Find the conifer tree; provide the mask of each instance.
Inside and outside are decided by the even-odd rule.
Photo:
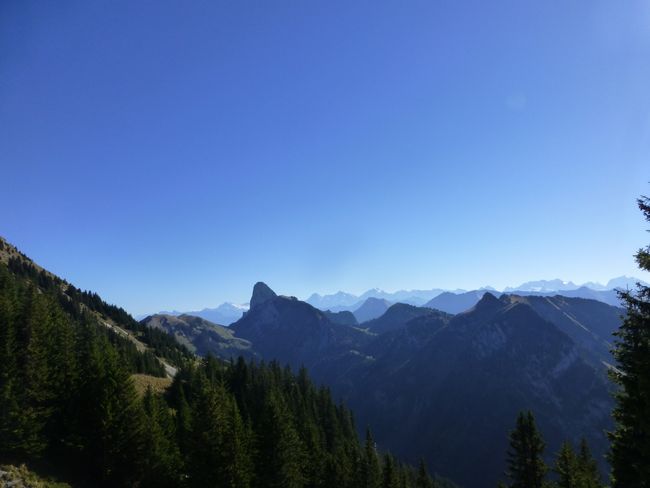
[[[377,488],[380,484],[381,471],[375,443],[369,428],[366,431],[366,436],[363,454],[360,464],[360,478],[359,483],[362,488]]]
[[[602,488],[603,486],[602,481],[597,464],[591,453],[587,442],[585,438],[582,438],[579,451],[577,457],[577,461],[580,483],[580,488]]]
[[[133,483],[141,477],[145,445],[144,440],[145,419],[143,410],[128,372],[121,363],[118,353],[103,336],[91,341],[86,363],[81,366],[87,373],[80,394],[84,404],[78,432],[83,439],[84,451],[88,463],[105,483],[119,485]]]
[[[382,479],[381,488],[400,488],[400,484],[399,477],[395,464],[395,462],[392,456],[386,453],[384,456],[382,472]]]
[[[613,353],[617,362],[616,368],[611,373],[613,379],[620,387],[615,394],[616,406],[613,413],[617,428],[610,434],[611,446],[609,458],[612,468],[612,480],[614,488],[642,488],[650,486],[650,291],[650,287],[638,284],[636,291],[628,290],[618,293],[626,309],[626,315],[622,325],[616,333],[617,339]],[[650,271],[650,246],[639,250],[635,257],[640,270]],[[643,197],[638,200],[638,205],[646,220],[650,223],[650,198]]]
[[[558,476],[557,484],[558,488],[580,488],[580,481],[577,457],[571,444],[566,440],[562,445],[556,459],[554,469]]]
[[[423,459],[420,459],[416,481],[416,488],[433,488],[434,484],[432,479],[429,475],[427,471],[426,466]]]
[[[173,422],[167,406],[163,399],[154,394],[149,385],[143,398],[143,406],[146,417],[144,438],[146,446],[143,462],[143,478],[142,485],[148,487],[174,487],[180,484],[181,463],[179,450],[175,441]]]
[[[510,433],[510,448],[508,452],[508,468],[507,475],[511,480],[511,488],[542,488],[544,484],[544,478],[547,469],[542,458],[543,451],[545,446],[541,436],[537,429],[533,414],[529,411],[520,413],[517,419],[516,428]]]
[[[266,480],[261,484],[270,488],[298,488],[304,486],[306,481],[303,470],[305,457],[303,445],[294,426],[286,404],[280,395],[273,390],[265,401],[264,418],[261,428],[259,445],[262,468],[261,478]]]

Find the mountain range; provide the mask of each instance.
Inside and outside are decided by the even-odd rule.
[[[605,472],[606,430],[611,428],[610,411],[613,404],[607,375],[613,331],[619,326],[622,310],[592,299],[559,296],[531,296],[516,294],[473,293],[471,307],[454,313],[402,303],[390,305],[380,316],[355,324],[353,320],[338,320],[339,314],[323,311],[294,297],[277,295],[266,285],[258,282],[253,289],[250,311],[229,327],[231,341],[247,341],[250,353],[266,361],[277,360],[294,368],[307,367],[314,378],[332,388],[333,393],[354,409],[360,430],[371,424],[379,446],[413,462],[423,453],[431,469],[470,488],[495,485],[504,470],[508,431],[518,411],[532,408],[545,435],[551,455],[565,439],[587,438]],[[220,343],[210,352],[227,359],[234,351]],[[162,322],[158,325],[177,335],[181,329],[170,329]]]
[[[436,308],[451,313],[457,313],[473,306],[487,290],[497,295],[500,291],[490,286],[486,286],[476,290],[446,290],[438,288],[426,290],[399,290],[395,292],[387,292],[374,287],[360,295],[356,295],[342,291],[324,295],[313,293],[304,301],[321,310],[335,312],[347,311],[354,313],[359,322],[374,319],[381,315],[391,304],[400,303]],[[502,293],[516,293],[522,295],[552,296],[557,295],[594,299],[615,306],[620,306],[616,289],[633,288],[637,282],[647,285],[644,281],[633,277],[621,276],[610,280],[604,285],[593,282],[588,282],[581,285],[558,279],[530,281],[515,287],[505,287]],[[170,315],[188,315],[197,316],[217,324],[227,326],[238,320],[249,307],[249,304],[235,304],[228,301],[214,308],[206,308],[196,311],[162,311],[157,314]],[[382,306],[375,299],[383,301],[386,306]],[[147,315],[138,315],[138,320],[143,319]]]

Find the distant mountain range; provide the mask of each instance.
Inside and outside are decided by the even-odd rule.
[[[431,468],[469,488],[496,485],[505,465],[507,434],[518,411],[532,408],[547,442],[549,456],[556,452],[563,440],[586,436],[603,469],[608,443],[604,432],[611,427],[611,385],[606,377],[613,331],[618,328],[623,310],[592,299],[551,295],[503,294],[499,297],[485,290],[460,294],[439,294],[422,307],[403,303],[389,304],[385,298],[367,297],[362,304],[364,310],[374,306],[385,311],[377,317],[360,322],[352,313],[323,311],[294,297],[279,296],[262,282],[254,286],[250,310],[227,329],[182,317],[186,325],[153,317],[143,323],[169,331],[182,342],[195,345],[197,352],[209,352],[228,359],[243,347],[247,355],[292,366],[306,366],[312,375],[355,409],[359,430],[371,424],[379,446],[414,462],[423,452]],[[445,300],[459,311],[453,314],[429,307],[437,297],[436,308]],[[218,338],[204,340],[217,333]]]
[[[249,308],[249,304],[237,304],[226,302],[215,308],[207,308],[197,311],[179,312],[181,311],[162,311],[152,315],[160,315],[177,316],[186,315],[200,317],[206,320],[220,325],[227,326],[241,318],[242,316]],[[136,317],[140,321],[148,316],[147,315],[140,315]]]
[[[395,292],[387,292],[377,288],[370,289],[359,296],[341,291],[327,295],[313,294],[304,301],[323,311],[340,312],[345,311],[352,312],[359,323],[379,317],[391,304],[400,303],[434,308],[451,313],[458,313],[467,309],[474,305],[486,291],[499,295],[499,290],[487,285],[477,290],[447,290],[436,288],[428,290],[399,290]],[[570,281],[564,281],[559,279],[531,281],[515,287],[505,287],[503,293],[534,294],[545,296],[560,295],[570,297],[590,298],[615,306],[619,305],[616,289],[633,288],[638,281],[647,286],[647,283],[634,277],[622,276],[608,280],[607,285],[591,282],[578,285]],[[237,304],[225,302],[215,308],[207,308],[197,311],[161,311],[157,314],[177,316],[188,315],[200,317],[217,324],[227,326],[240,319],[249,308],[249,304]],[[138,315],[139,321],[148,315]],[[383,305],[373,299],[381,300]]]

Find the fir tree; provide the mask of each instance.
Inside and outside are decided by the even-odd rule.
[[[511,480],[511,488],[542,488],[544,484],[544,478],[547,469],[542,458],[543,451],[545,446],[541,436],[537,429],[533,414],[529,410],[527,413],[521,412],[517,418],[516,427],[510,434],[510,448],[508,452],[508,468],[507,475]]]
[[[385,454],[384,456],[382,474],[382,479],[381,488],[400,488],[399,475],[397,471],[393,457],[389,454]]]
[[[141,485],[149,487],[171,487],[178,486],[180,482],[181,465],[180,454],[175,439],[175,431],[172,418],[167,405],[162,398],[154,394],[150,386],[143,397],[143,406],[146,417],[144,435],[145,443],[147,447],[144,456],[143,480]]]
[[[429,475],[427,471],[426,466],[423,459],[420,459],[416,481],[415,488],[433,488],[434,484],[432,479]]]
[[[591,453],[587,442],[585,438],[582,438],[579,451],[577,457],[577,461],[580,483],[580,488],[602,488],[603,486],[602,481],[597,464]]]
[[[620,387],[616,393],[616,406],[613,413],[616,424],[615,432],[610,433],[611,447],[609,458],[612,468],[612,480],[614,488],[642,488],[650,486],[650,291],[650,287],[639,285],[635,291],[628,290],[618,293],[626,307],[626,315],[622,325],[616,333],[617,339],[613,353],[617,361],[616,369],[611,372],[612,378]],[[650,246],[638,251],[635,256],[640,269],[650,272]],[[650,198],[643,197],[638,200],[638,205],[646,220],[650,222]]]
[[[572,446],[567,440],[562,445],[556,459],[554,469],[558,476],[558,480],[557,484],[558,488],[581,488],[578,466],[578,463],[576,455]]]
[[[375,443],[371,433],[370,429],[367,429],[365,443],[363,452],[363,456],[360,463],[360,478],[359,483],[362,488],[377,488],[380,483],[380,479],[381,471]]]

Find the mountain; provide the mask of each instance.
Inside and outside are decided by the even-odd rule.
[[[251,343],[255,352],[265,359],[276,359],[297,368],[303,365],[309,367],[318,361],[326,361],[341,353],[366,342],[370,335],[355,328],[332,321],[325,312],[295,298],[277,295],[265,284],[260,282],[255,285],[252,293],[250,310],[239,320],[230,326],[236,337],[245,339]]]
[[[488,292],[471,310],[453,317],[433,315],[413,319],[401,328],[382,334],[360,351],[364,359],[340,365],[327,381],[356,411],[360,421],[374,425],[378,442],[409,460],[422,451],[435,469],[468,487],[496,486],[504,465],[508,431],[517,412],[529,408],[534,410],[551,452],[555,452],[565,438],[577,439],[584,434],[600,457],[609,445],[603,431],[611,426],[609,415],[612,404],[604,366],[599,368],[584,359],[582,346],[552,323],[544,319],[529,304],[498,299]],[[401,419],[396,423],[385,419]]]
[[[546,297],[503,294],[499,299],[487,291],[470,309],[452,316],[445,312],[402,304],[391,305],[381,316],[354,327],[333,321],[331,315],[293,297],[278,296],[260,285],[255,287],[251,303],[257,303],[244,317],[230,327],[235,337],[249,341],[253,351],[266,361],[275,359],[294,367],[307,366],[316,380],[330,386],[334,395],[353,407],[359,426],[372,425],[378,445],[414,463],[422,454],[434,470],[471,488],[496,485],[504,467],[508,433],[519,410],[532,409],[546,438],[548,458],[559,449],[562,440],[586,437],[605,471],[604,457],[608,444],[604,431],[611,428],[610,410],[613,404],[605,364],[611,361],[607,347],[620,319],[620,309],[593,300],[558,296]]]
[[[477,290],[458,294],[450,292],[444,292],[426,303],[424,307],[443,311],[452,314],[456,314],[462,312],[471,308],[483,297],[486,292],[485,290]]]
[[[315,307],[324,310],[340,307],[346,307],[354,305],[359,301],[359,297],[355,295],[341,291],[330,295],[321,295],[317,293],[312,294],[306,301],[306,302]]]
[[[379,298],[370,297],[365,299],[361,305],[353,311],[353,313],[359,323],[362,323],[379,317],[387,311],[391,304],[388,300]]]
[[[631,289],[636,288],[636,283],[639,282],[645,286],[650,285],[646,282],[637,278],[625,276],[621,276],[616,278],[609,280],[606,286],[607,289],[616,289],[614,288],[626,289],[630,288]]]
[[[391,302],[401,302],[419,306],[434,297],[443,292],[444,290],[440,289],[422,290],[399,290],[395,292],[386,292],[378,288],[374,288],[363,293],[359,298],[358,302],[363,302],[370,298],[382,299]]]
[[[589,358],[594,364],[603,363],[613,364],[614,362],[610,352],[613,347],[613,334],[621,324],[621,317],[624,313],[623,309],[611,306],[599,301],[588,299],[566,297],[561,295],[549,296],[540,296],[502,295],[501,300],[505,303],[524,303],[531,307],[541,317],[551,323],[574,340],[577,345],[585,352],[589,353]]]
[[[207,308],[193,312],[186,312],[185,315],[191,315],[196,316],[217,324],[222,324],[227,326],[236,321],[249,309],[248,305],[244,304],[234,304],[229,302],[225,302],[215,308]]]
[[[579,288],[576,284],[570,281],[565,281],[558,279],[551,280],[546,280],[530,281],[513,288],[509,287],[504,288],[504,293],[523,291],[530,292],[550,292],[568,290],[573,290]]]
[[[544,296],[548,297],[555,296],[561,296],[573,298],[582,298],[600,301],[609,305],[617,307],[621,304],[620,300],[618,296],[617,290],[613,289],[605,290],[594,290],[583,286],[577,289],[543,293],[539,292],[532,292],[518,291],[513,293],[524,296]]]
[[[443,293],[425,304],[425,307],[432,308],[454,314],[467,310],[476,304],[484,294],[486,290],[482,289],[459,294],[448,292]],[[620,301],[616,290],[595,290],[585,287],[581,287],[573,290],[569,290],[549,292],[523,291],[509,292],[522,296],[541,296],[546,297],[561,296],[573,298],[584,298],[599,301],[614,307],[620,306]]]
[[[417,318],[436,315],[440,313],[429,308],[412,306],[408,304],[396,303],[388,308],[384,314],[377,318],[364,322],[362,326],[371,332],[378,334],[402,328],[410,321]]]
[[[210,353],[225,358],[242,356],[248,359],[254,358],[255,354],[251,350],[251,344],[246,340],[234,337],[233,331],[226,327],[208,321],[202,318],[184,314],[177,316],[156,314],[147,317],[141,321],[144,326],[161,330],[175,337],[177,341],[185,346],[194,353],[204,356]]]
[[[152,315],[164,315],[175,316],[186,315],[200,317],[216,324],[220,324],[227,326],[241,318],[249,308],[248,304],[237,304],[225,302],[215,308],[205,308],[201,310],[184,312],[175,310],[171,311],[161,311]],[[137,320],[143,320],[149,316],[148,314],[136,316]]]
[[[327,318],[333,323],[351,326],[357,326],[358,322],[356,318],[352,312],[347,311],[333,312],[327,310],[323,312]]]
[[[440,289],[420,290],[399,290],[395,292],[387,292],[377,288],[373,288],[358,296],[348,293],[340,291],[331,295],[320,295],[316,293],[313,294],[305,301],[313,306],[322,310],[341,311],[353,311],[364,303],[369,298],[382,299],[393,303],[398,302],[421,306],[426,302],[444,291]]]

